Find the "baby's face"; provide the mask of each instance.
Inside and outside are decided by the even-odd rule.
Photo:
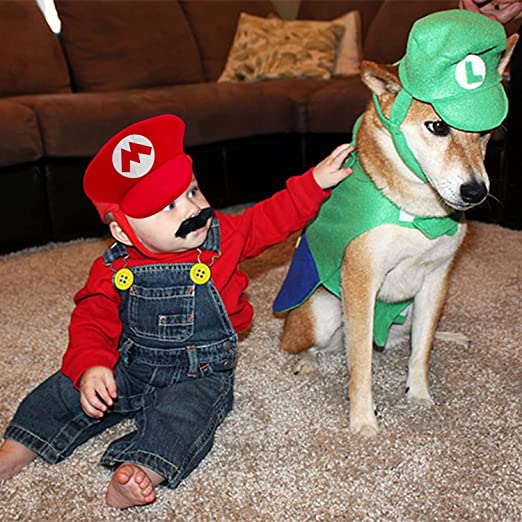
[[[147,218],[137,219],[126,216],[136,235],[147,249],[154,253],[178,253],[197,248],[203,244],[211,225],[211,216],[203,227],[191,232],[185,237],[177,237],[176,234],[182,222],[197,215],[203,209],[210,206],[200,190],[194,176],[189,186],[183,194],[161,211]]]

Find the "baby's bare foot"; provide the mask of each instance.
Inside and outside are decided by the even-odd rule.
[[[106,493],[106,502],[109,506],[122,509],[134,506],[152,503],[157,498],[154,489],[154,485],[147,473],[140,467],[133,463],[123,463],[116,470],[111,480]]]
[[[6,439],[0,448],[0,481],[9,480],[18,473],[26,466],[36,458],[38,455],[23,445],[11,439]]]

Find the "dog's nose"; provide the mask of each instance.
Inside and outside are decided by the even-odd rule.
[[[461,185],[460,189],[460,193],[462,198],[464,202],[469,203],[478,203],[482,201],[486,196],[488,192],[487,188],[485,184],[474,181],[470,181]]]

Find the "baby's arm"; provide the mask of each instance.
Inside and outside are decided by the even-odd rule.
[[[96,366],[90,368],[84,372],[79,382],[80,400],[82,408],[87,415],[94,418],[101,418],[117,397],[117,388],[112,369],[102,366]]]
[[[342,168],[343,163],[353,150],[351,145],[346,144],[338,147],[314,168],[309,170],[303,175],[290,177],[286,183],[286,188],[276,193],[271,197],[262,201],[247,209],[244,213],[234,216],[225,216],[221,217],[234,223],[234,228],[245,240],[241,254],[241,261],[257,256],[267,248],[284,240],[292,233],[302,229],[309,221],[315,217],[322,203],[329,197],[330,193],[326,189],[337,184],[347,177],[353,171],[349,168]]]
[[[352,169],[348,168],[341,168],[341,166],[348,156],[355,148],[347,143],[339,146],[327,157],[314,167],[313,174],[315,180],[321,188],[326,189],[330,188],[336,185],[347,177],[352,173]]]

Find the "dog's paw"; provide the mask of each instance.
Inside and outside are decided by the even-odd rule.
[[[431,397],[429,391],[425,390],[415,392],[415,391],[410,388],[407,388],[407,398],[410,403],[419,406],[426,408],[432,407],[435,403]]]
[[[377,427],[366,425],[359,430],[357,434],[362,437],[367,438],[371,438],[375,437],[378,433],[379,429]]]
[[[318,368],[318,364],[317,359],[315,355],[309,353],[305,353],[293,366],[293,373],[296,375],[301,374],[306,375],[315,372]]]
[[[370,438],[376,436],[379,430],[376,418],[373,415],[370,419],[362,420],[355,419],[351,417],[350,422],[350,426],[351,432],[355,434],[366,438]]]

